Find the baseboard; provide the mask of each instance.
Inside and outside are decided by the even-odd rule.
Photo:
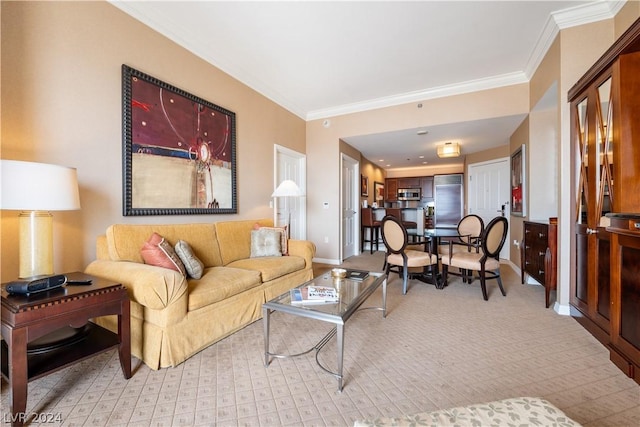
[[[341,264],[339,260],[333,259],[318,258],[314,258],[313,257],[312,262],[316,263],[332,265],[339,265]]]
[[[556,301],[553,307],[553,310],[557,313],[561,315],[568,316],[572,315],[571,314],[570,306],[566,304],[561,304]]]

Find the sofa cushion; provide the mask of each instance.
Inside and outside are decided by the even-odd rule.
[[[251,232],[256,222],[261,226],[273,227],[273,220],[269,219],[260,219],[256,220],[224,221],[215,223],[216,232],[222,260],[222,265],[226,265],[234,261],[242,259],[250,258],[251,250]]]
[[[264,228],[259,228],[261,229],[251,231],[251,250],[250,257],[252,258],[259,257],[282,256],[281,245],[281,237],[282,233],[280,230]]]
[[[200,279],[203,273],[204,266],[201,260],[197,257],[195,255],[189,243],[182,240],[180,240],[176,243],[175,250],[183,264],[187,272],[190,277],[196,279]]]
[[[140,251],[142,257],[145,263],[151,265],[171,269],[179,272],[184,276],[186,276],[186,271],[182,262],[172,246],[161,236],[157,233],[154,232],[144,244]]]
[[[305,268],[305,262],[304,258],[296,256],[290,256],[286,257],[271,257],[251,258],[235,261],[229,264],[227,266],[242,269],[258,271],[261,275],[263,283],[276,279],[285,275]]]
[[[260,273],[256,271],[225,267],[214,267],[206,269],[201,279],[197,280],[193,279],[189,279],[189,295],[188,310],[192,311],[220,301],[247,290],[261,285]]]

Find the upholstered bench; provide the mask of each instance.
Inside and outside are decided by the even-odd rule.
[[[530,397],[520,397],[485,403],[402,416],[394,418],[381,418],[370,420],[356,421],[353,427],[378,426],[432,426],[436,427],[447,426],[511,426],[515,425],[560,426],[566,427],[581,426],[578,423],[568,417],[559,409],[549,402],[543,399]]]

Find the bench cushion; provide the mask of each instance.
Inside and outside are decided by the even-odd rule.
[[[387,426],[511,426],[517,425],[552,426],[580,427],[578,423],[568,417],[559,409],[549,402],[543,399],[530,397],[521,397],[485,403],[409,415],[393,418],[381,418],[373,420],[355,421],[354,427]]]

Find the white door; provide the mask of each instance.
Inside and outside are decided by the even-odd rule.
[[[468,213],[477,215],[481,217],[486,225],[497,216],[503,216],[510,220],[510,162],[508,158],[493,161],[480,163],[469,165],[468,170],[468,191],[467,195],[468,203]],[[509,229],[506,240],[501,252],[500,257],[508,260],[510,257],[510,231]]]
[[[274,145],[274,191],[282,181],[289,179],[294,181],[301,188],[302,193],[306,195],[306,159],[305,155],[282,146]],[[281,226],[289,224],[290,234],[290,238],[304,240],[306,239],[306,196],[300,197],[281,197],[274,199],[274,224]]]
[[[359,162],[352,158],[343,154],[341,158],[341,214],[342,260],[348,258],[357,254],[359,235],[359,218],[358,214],[359,200],[358,188],[359,182]]]

